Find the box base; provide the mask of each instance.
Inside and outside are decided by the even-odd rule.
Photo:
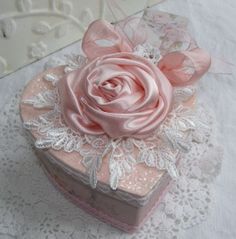
[[[59,191],[63,193],[64,196],[83,210],[88,213],[102,221],[128,233],[132,233],[138,230],[145,222],[162,200],[165,195],[168,191],[171,184],[171,179],[168,184],[169,185],[166,185],[164,189],[147,213],[137,225],[133,225],[129,224],[117,219],[106,213],[105,213],[101,210],[99,210],[91,205],[91,201],[86,201],[77,195],[74,194],[73,190],[69,190],[58,179],[58,178],[53,171],[50,166],[46,163],[45,157],[46,156],[41,153],[36,152],[37,155],[41,163],[41,165],[46,175],[52,183]],[[143,207],[149,207],[149,205],[147,205]]]

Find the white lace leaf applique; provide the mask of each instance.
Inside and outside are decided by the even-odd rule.
[[[31,98],[24,100],[23,99],[23,103],[31,105],[35,108],[54,108],[55,104],[56,101],[57,103],[57,96],[58,98],[57,91],[58,90],[48,90],[41,92],[35,96],[34,96]]]
[[[98,181],[97,176],[97,172],[100,171],[102,165],[102,161],[104,157],[105,157],[110,146],[109,139],[105,135],[96,137],[94,136],[85,135],[84,138],[84,146],[86,147],[80,147],[79,150],[78,150],[83,158],[82,163],[86,169],[87,172],[89,176],[89,181],[92,188],[96,188],[97,182]],[[87,147],[88,145],[93,146],[91,147]]]
[[[134,140],[136,146],[139,150],[139,155],[138,153],[137,161],[140,163],[145,163],[148,167],[152,167],[156,168],[160,170],[166,170],[173,179],[178,177],[178,171],[176,167],[176,161],[178,153],[178,151],[174,152],[165,144],[163,140],[160,140],[160,138],[153,137],[153,139],[152,137],[149,143],[148,143],[142,140],[142,141],[138,140]]]
[[[170,151],[169,153],[164,150],[157,152],[158,156],[158,168],[162,169],[167,170],[167,171],[171,177],[171,178],[175,179],[178,178],[179,174],[176,164],[177,158],[178,155],[173,153]]]
[[[67,73],[82,67],[83,66],[87,63],[87,58],[81,55],[71,54],[69,55],[65,55],[65,60],[67,64],[64,70],[65,73]]]
[[[65,66],[64,71],[66,73],[67,73],[82,67],[83,66],[87,63],[87,59],[85,56],[81,55],[77,55],[73,53],[69,54],[65,54],[63,58],[55,57],[51,57],[47,63],[45,65],[45,70],[55,67],[61,66]],[[51,75],[54,77],[59,78],[55,75],[53,74],[46,74],[45,80],[47,80],[47,75],[49,75],[49,78],[51,78]],[[50,79],[48,80],[50,81]]]
[[[53,128],[55,125],[55,121],[58,120],[60,113],[58,112],[54,109],[52,109],[52,110],[45,113],[34,119],[24,122],[24,127],[27,129],[32,130],[36,130],[41,134],[49,133],[49,130]],[[28,102],[26,101],[22,102],[28,104]],[[34,105],[34,103],[31,104]]]
[[[96,188],[97,182],[97,171],[99,171],[101,167],[102,161],[102,157],[100,157],[95,155],[93,156],[85,156],[82,161],[83,165],[86,167],[88,175],[89,175],[89,181],[92,188]]]
[[[131,173],[134,165],[137,163],[134,156],[134,152],[133,152],[135,147],[132,141],[132,139],[128,138],[126,139],[121,139],[115,140],[111,142],[111,153],[109,159],[110,182],[110,185],[113,190],[116,190],[118,186],[119,180],[123,178],[127,173]]]
[[[44,76],[44,80],[45,80],[52,83],[53,86],[55,86],[59,79],[60,78],[56,75],[52,73],[49,73]]]

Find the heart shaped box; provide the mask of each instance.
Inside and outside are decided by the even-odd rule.
[[[76,152],[69,153],[59,150],[48,149],[44,150],[36,149],[36,153],[46,173],[53,183],[69,198],[81,208],[103,221],[127,232],[133,232],[139,228],[161,200],[170,185],[171,179],[167,172],[159,170],[147,166],[143,164],[139,164],[135,165],[133,171],[120,181],[117,190],[112,190],[109,185],[109,168],[107,156],[103,160],[101,170],[97,173],[98,181],[97,186],[94,190],[89,184],[89,179],[85,168],[81,162],[81,155]],[[60,77],[64,72],[64,67],[61,66],[42,73],[29,82],[23,91],[20,107],[20,114],[23,122],[30,120],[48,111],[44,109],[37,109],[21,102],[28,99],[44,90],[52,89],[52,85],[43,79],[46,74],[52,73]],[[30,135],[34,141],[39,138],[39,134],[33,130],[29,130]],[[193,100],[189,103],[193,104]]]

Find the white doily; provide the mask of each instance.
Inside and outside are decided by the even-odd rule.
[[[4,239],[11,238],[25,239],[36,238],[49,239],[62,238],[71,239],[86,238],[93,239],[97,238],[128,239],[133,239],[156,238],[162,239],[181,238],[181,234],[183,230],[198,224],[204,220],[208,214],[212,200],[210,184],[219,172],[221,163],[221,149],[216,145],[213,137],[210,138],[208,143],[203,145],[199,143],[199,148],[195,147],[189,152],[185,160],[183,160],[180,166],[180,176],[171,188],[160,205],[139,232],[129,235],[101,222],[84,212],[66,199],[53,187],[44,174],[33,152],[31,143],[25,139],[25,132],[22,126],[18,111],[19,95],[15,95],[2,111],[0,117],[0,132],[1,136],[0,145],[0,234]]]

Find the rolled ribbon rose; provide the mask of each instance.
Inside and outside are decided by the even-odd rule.
[[[168,80],[165,76],[156,66],[146,59],[127,52],[128,53],[116,53],[97,58],[93,60],[81,69],[76,70],[66,75],[60,80],[58,85],[64,118],[66,124],[76,131],[86,134],[97,135],[106,134],[112,138],[127,137],[144,138],[153,133],[166,117],[171,107],[172,95],[172,87]]]

